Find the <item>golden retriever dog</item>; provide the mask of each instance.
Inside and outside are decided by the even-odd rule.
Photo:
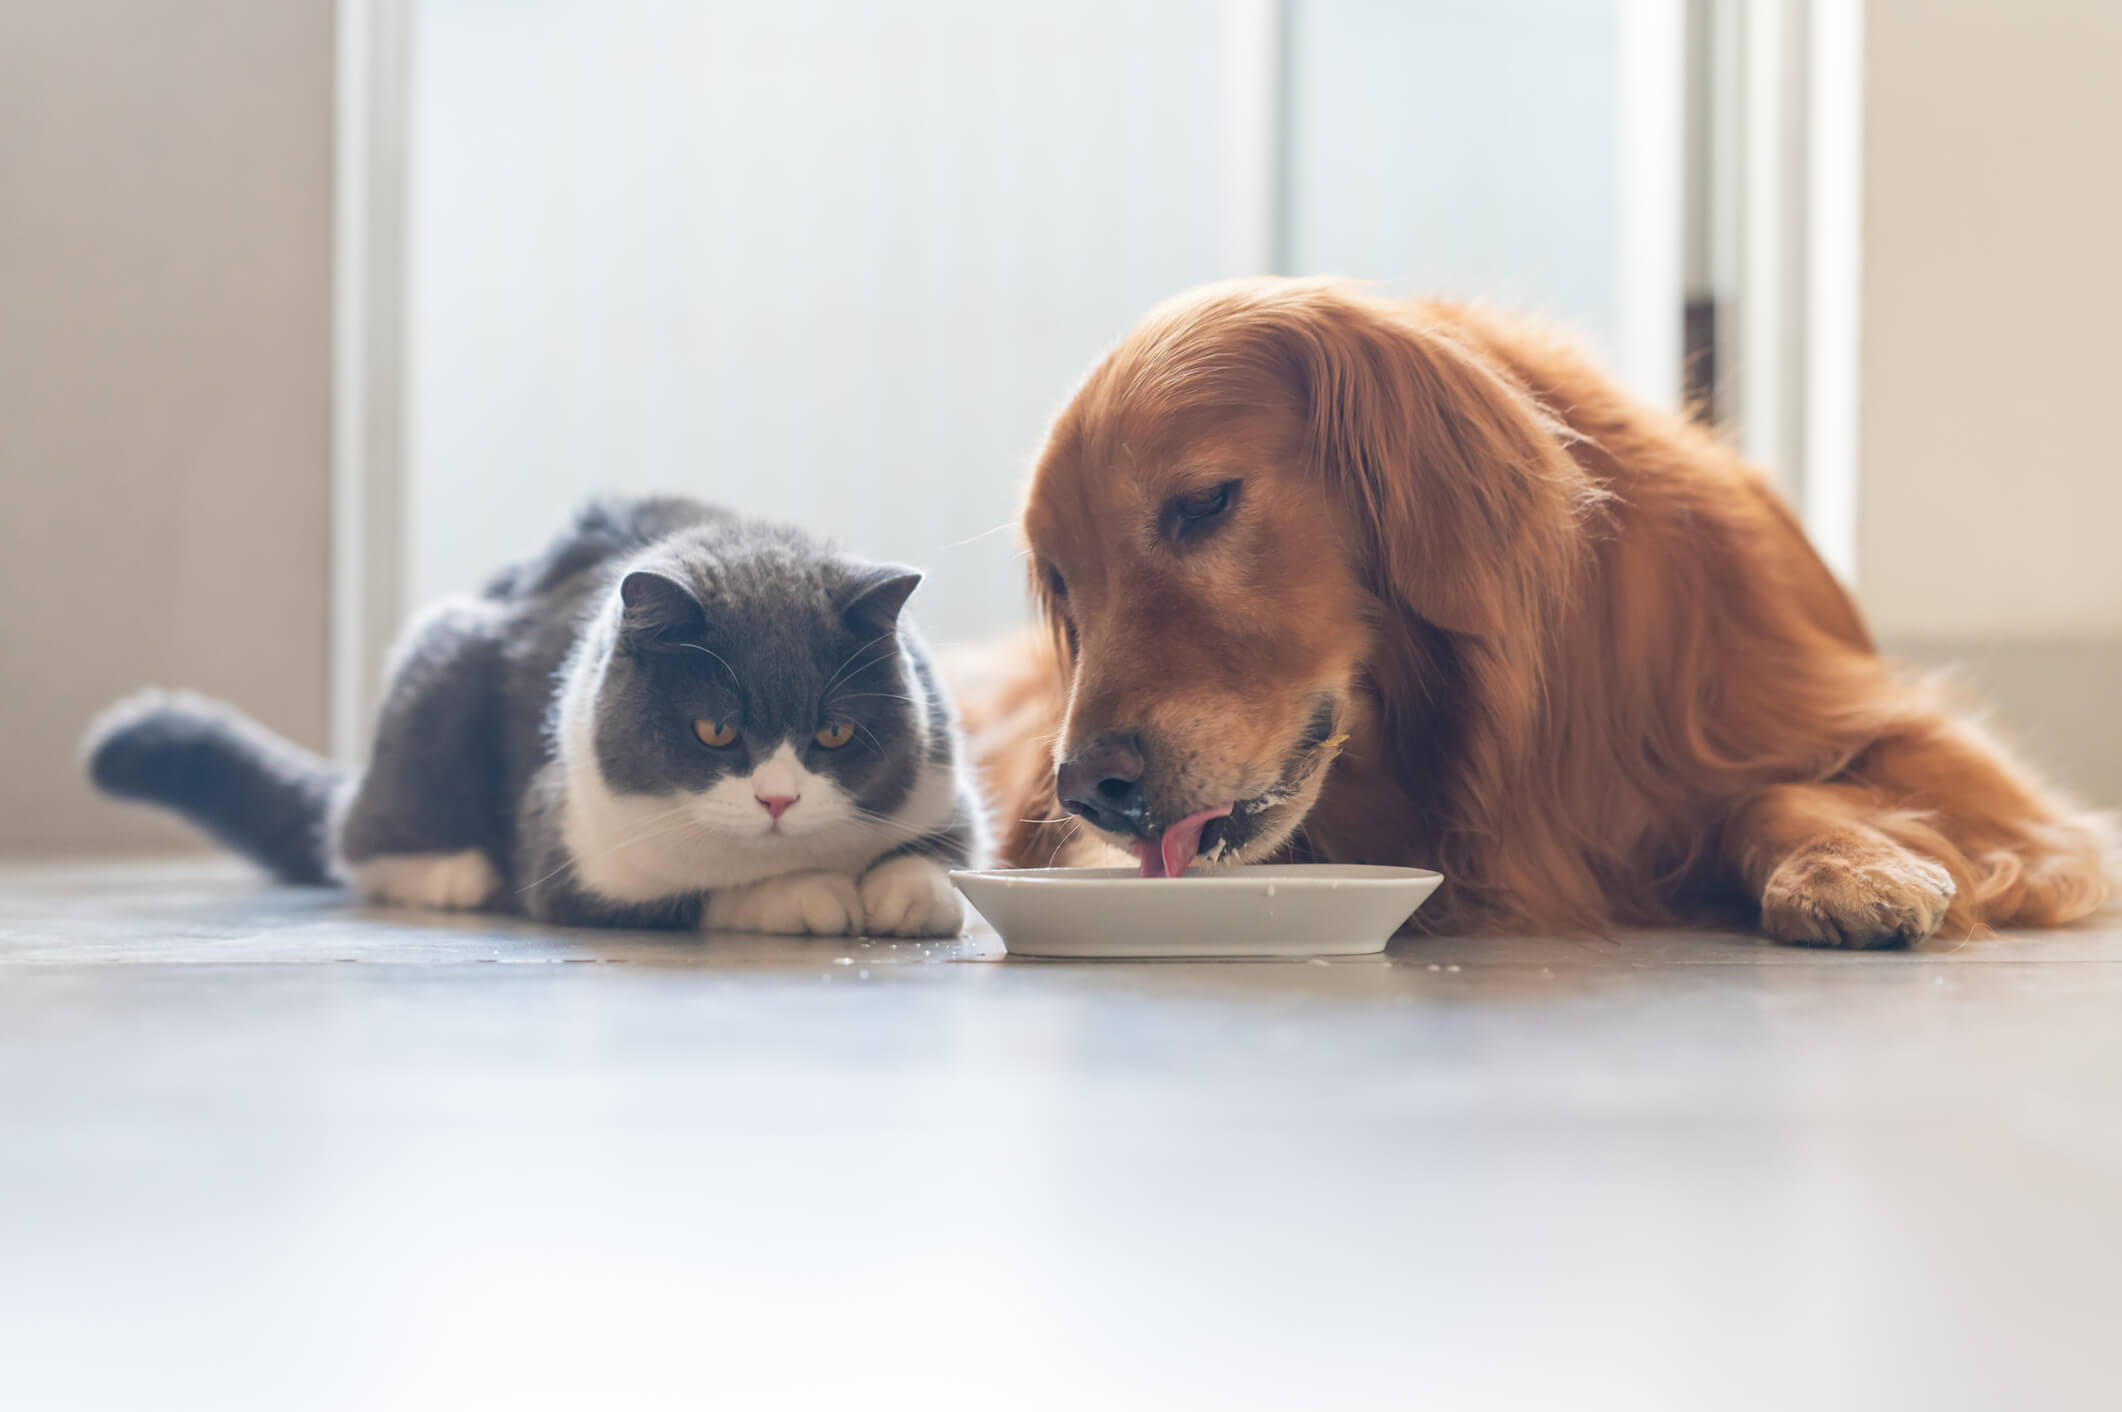
[[[1007,862],[1036,867],[1127,849],[1148,877],[1181,873],[1191,861],[1333,861],[1435,866],[1447,882],[1416,923],[1429,929],[1600,932],[1615,926],[1742,920],[1787,943],[1855,947],[1908,946],[1937,932],[2064,923],[2096,909],[2115,891],[2111,827],[2046,790],[1933,685],[1903,677],[1878,656],[1857,610],[1764,477],[1696,425],[1636,401],[1564,342],[1536,327],[1456,304],[1378,299],[1327,281],[1251,280],[1204,288],[1159,307],[1092,371],[1050,430],[1022,513],[1034,593],[1051,632],[1020,640],[963,693],[969,728],[1004,820]]]

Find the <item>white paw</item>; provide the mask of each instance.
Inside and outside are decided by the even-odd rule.
[[[501,879],[485,853],[475,849],[449,854],[384,855],[349,864],[348,869],[358,890],[368,899],[391,904],[440,909],[465,910],[477,909],[489,902],[500,887]]]
[[[861,895],[871,935],[957,936],[963,928],[963,905],[958,894],[949,881],[947,868],[929,857],[904,854],[873,867],[861,880]]]
[[[816,870],[785,874],[746,886],[718,889],[710,894],[701,920],[702,929],[744,931],[793,935],[843,935],[861,932],[864,918],[863,903],[850,876]]]

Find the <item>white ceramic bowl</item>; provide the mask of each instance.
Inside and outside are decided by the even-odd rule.
[[[1000,935],[1008,952],[1049,958],[1282,957],[1346,956],[1376,953],[1442,882],[1441,874],[1423,869],[1360,865],[1260,865],[1196,871],[1177,878],[1144,879],[1128,868],[1089,868],[954,871],[950,878]]]

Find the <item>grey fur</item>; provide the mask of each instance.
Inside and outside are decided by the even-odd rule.
[[[145,697],[101,719],[88,740],[91,778],[109,793],[166,804],[290,882],[321,882],[337,867],[400,855],[484,854],[503,882],[489,906],[569,924],[680,927],[696,924],[707,893],[689,888],[647,898],[605,896],[587,885],[564,836],[571,788],[559,734],[567,692],[593,693],[596,772],[614,796],[677,800],[754,766],[787,741],[806,754],[805,768],[831,779],[877,822],[872,861],[916,850],[951,865],[973,861],[984,847],[985,825],[965,771],[954,717],[918,637],[898,614],[919,575],[844,558],[793,530],[760,525],[685,499],[594,502],[541,555],[496,574],[479,595],[441,603],[405,634],[393,662],[368,769],[352,780],[225,707],[193,697]],[[951,773],[950,818],[919,833],[892,821],[927,770]],[[736,747],[704,748],[691,727],[696,718],[745,722]],[[826,709],[856,728],[850,745],[830,752],[809,741]],[[333,797],[343,804],[332,848],[324,841]]]
[[[329,882],[331,867],[324,820],[340,776],[332,767],[229,708],[189,693],[147,691],[119,703],[98,717],[88,730],[86,761],[92,782],[114,797],[152,802],[184,801],[184,813],[200,828],[291,883]]]

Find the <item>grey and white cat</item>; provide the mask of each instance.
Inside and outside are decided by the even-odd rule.
[[[787,933],[956,934],[963,915],[946,870],[981,858],[986,832],[949,705],[921,643],[900,615],[919,573],[847,559],[793,530],[762,525],[683,499],[593,503],[541,556],[500,572],[479,595],[442,601],[406,631],[394,655],[368,769],[351,777],[221,704],[155,691],[119,704],[90,730],[89,773],[106,793],[164,804],[290,882],[349,880],[371,897],[403,904],[523,912],[538,920],[581,925],[720,928]]]

